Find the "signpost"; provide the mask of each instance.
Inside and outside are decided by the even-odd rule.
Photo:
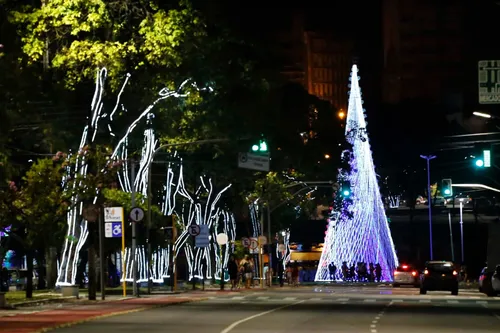
[[[238,160],[238,167],[252,170],[268,172],[270,169],[270,158],[269,154],[265,154],[259,153],[261,154],[249,153],[239,153]]]
[[[209,241],[209,229],[208,225],[199,225],[200,230],[199,234],[195,237],[195,247],[200,248],[210,247],[209,246],[210,242]]]
[[[478,62],[478,80],[479,104],[500,104],[500,60],[482,60]]]
[[[200,226],[196,224],[193,224],[188,227],[188,232],[191,236],[196,237],[199,235],[200,235],[201,230]]]
[[[145,215],[144,210],[138,207],[134,207],[130,212],[129,216],[130,220],[134,222],[138,222],[142,221]]]
[[[126,297],[126,283],[125,279],[126,275],[126,267],[124,258],[125,250],[125,240],[124,217],[124,212],[123,207],[105,207],[104,210],[105,234],[107,238],[122,237],[122,251],[121,255],[122,269],[123,285],[122,283],[123,292],[123,296]],[[112,231],[111,232],[111,236],[108,236],[108,230]],[[117,226],[118,224],[120,233],[118,236],[118,230]],[[116,233],[116,236],[112,235]]]
[[[111,222],[109,223],[105,223],[105,237],[108,238],[115,238],[122,237],[122,222]]]
[[[242,239],[242,246],[245,248],[249,248],[250,246],[250,239],[245,237],[243,238]]]
[[[250,237],[249,252],[251,254],[258,254],[259,252],[258,250],[259,246],[258,239],[253,237],[251,239]]]

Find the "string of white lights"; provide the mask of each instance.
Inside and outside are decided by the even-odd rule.
[[[334,220],[335,224],[329,228],[325,239],[323,251],[316,275],[315,281],[331,281],[328,267],[332,262],[337,267],[341,267],[343,263],[356,267],[359,263],[372,264],[379,264],[382,269],[382,280],[391,281],[393,270],[397,267],[398,262],[381,197],[366,128],[367,124],[365,120],[366,116],[363,111],[357,66],[353,65],[351,76],[351,86],[349,104],[346,123],[346,138],[353,148],[350,162],[350,174],[340,173],[339,178],[343,180],[347,180],[350,186],[350,203],[344,199],[344,210],[340,212],[339,218]],[[339,279],[344,278],[340,269],[338,269],[335,278]]]

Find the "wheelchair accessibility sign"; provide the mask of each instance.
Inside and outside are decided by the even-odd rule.
[[[115,238],[122,237],[122,223],[120,222],[113,222],[109,223],[105,223],[105,237],[108,238]]]

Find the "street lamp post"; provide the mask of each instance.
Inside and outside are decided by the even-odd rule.
[[[152,293],[151,292],[151,264],[152,258],[150,236],[150,230],[152,223],[152,214],[151,207],[152,203],[151,201],[152,197],[151,180],[152,177],[151,172],[153,161],[157,153],[164,149],[169,148],[181,146],[198,145],[210,144],[217,143],[228,142],[232,140],[226,139],[207,139],[205,140],[200,140],[181,143],[168,144],[162,145],[155,149],[152,154],[150,162],[148,166],[147,195],[147,238],[148,264],[147,272],[148,286],[148,294]],[[175,271],[175,267],[172,268],[172,275]],[[176,246],[172,243],[172,247]]]
[[[463,200],[461,197],[460,202],[460,224],[461,242],[461,260],[462,266],[464,263],[464,250],[463,225]]]
[[[430,253],[430,259],[433,260],[433,246],[432,225],[432,211],[431,202],[432,196],[431,196],[430,175],[430,160],[431,160],[437,157],[433,155],[421,155],[419,156],[427,161],[427,178],[428,182],[427,186],[428,194],[428,203],[429,225],[429,231]]]

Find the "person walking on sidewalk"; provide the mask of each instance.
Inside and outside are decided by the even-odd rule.
[[[235,259],[233,255],[231,255],[229,259],[228,267],[228,271],[231,283],[231,290],[236,289],[237,287],[238,270],[238,266]]]

